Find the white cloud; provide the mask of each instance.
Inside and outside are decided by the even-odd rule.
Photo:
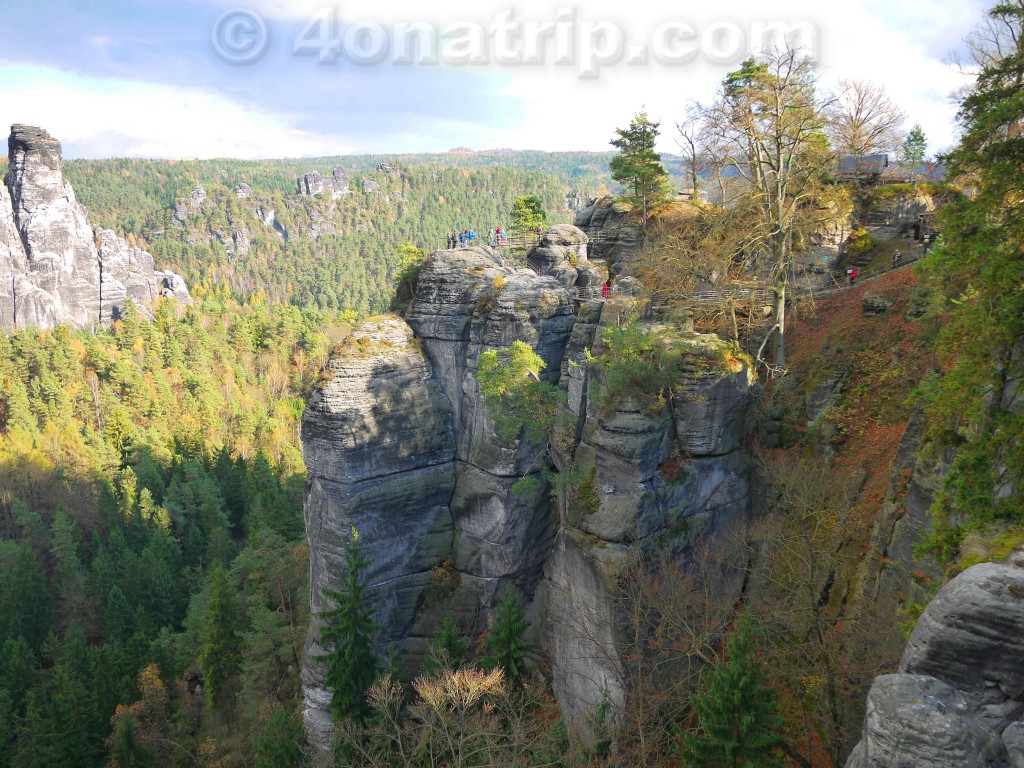
[[[128,81],[79,77],[50,68],[0,62],[0,125],[18,122],[39,125],[66,144],[80,145],[103,144],[110,135],[117,135],[120,155],[139,157],[247,157],[251,158],[335,154],[353,151],[339,138],[296,130],[292,118],[235,103],[212,91]]]
[[[276,104],[244,105],[209,90],[72,76],[50,68],[0,64],[0,118],[40,124],[67,142],[105,147],[101,136],[115,134],[125,137],[117,154],[168,156],[213,156],[272,157],[364,151],[388,152],[442,150],[457,144],[487,147],[606,150],[616,126],[624,126],[641,105],[662,125],[661,151],[675,151],[674,126],[689,99],[709,100],[724,74],[738,65],[740,57],[719,66],[703,60],[675,68],[652,62],[642,66],[608,65],[594,79],[580,78],[579,64],[555,67],[551,48],[543,66],[486,64],[472,69],[498,75],[504,84],[492,97],[517,108],[511,124],[493,127],[487,98],[443,119],[404,114],[391,119],[375,117],[373,138],[339,137],[296,130],[299,118]],[[925,0],[850,0],[839,13],[816,0],[790,0],[781,10],[757,0],[723,0],[719,3],[631,6],[627,13],[619,0],[597,0],[551,6],[547,0],[524,0],[512,6],[499,0],[459,0],[436,5],[404,0],[379,0],[373,4],[336,3],[341,21],[423,21],[436,24],[471,22],[488,26],[501,12],[513,9],[517,20],[554,21],[560,8],[573,9],[579,22],[615,22],[630,42],[647,42],[658,23],[681,20],[700,32],[716,22],[736,23],[743,30],[758,22],[811,23],[817,31],[823,86],[833,86],[841,77],[881,82],[914,122],[922,123],[933,151],[955,143],[955,106],[947,96],[966,81],[941,60],[945,42],[958,40],[981,18],[977,0]],[[191,0],[216,11],[245,6],[261,14],[274,26],[273,53],[286,53],[290,35],[330,4],[317,0]],[[309,77],[296,77],[295,88],[314,90],[322,68],[312,59],[289,62],[300,71],[308,65]],[[444,77],[448,68],[419,67],[418,78]],[[114,29],[92,41],[99,49],[108,46],[118,33]]]

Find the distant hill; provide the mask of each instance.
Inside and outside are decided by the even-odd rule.
[[[538,195],[553,223],[571,221],[566,199],[573,188],[554,173],[493,163],[479,152],[456,163],[440,161],[444,156],[417,156],[411,164],[397,155],[265,161],[213,160],[183,161],[122,159],[68,161],[64,169],[80,200],[88,206],[95,224],[138,239],[162,263],[182,273],[197,290],[227,290],[243,296],[260,290],[272,300],[331,310],[379,311],[388,307],[400,243],[410,242],[429,251],[443,246],[449,230],[475,229],[485,237],[489,228],[508,226],[512,203],[518,195]],[[328,181],[328,187],[319,195],[299,194],[298,179],[315,169]],[[560,155],[546,162],[566,175],[570,162]],[[347,194],[335,192],[334,178],[347,180]],[[523,157],[516,164],[532,167],[541,161]]]

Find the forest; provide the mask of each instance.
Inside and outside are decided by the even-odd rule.
[[[729,348],[728,364],[756,364],[762,378],[743,448],[751,456],[756,518],[738,543],[739,566],[711,547],[694,546],[688,570],[669,557],[639,561],[615,576],[612,600],[621,611],[627,703],[618,714],[602,701],[589,720],[587,738],[572,738],[545,683],[548,671],[515,592],[500,600],[488,635],[463,638],[450,621],[437,628],[420,669],[410,671],[372,647],[373,619],[360,599],[365,560],[353,529],[328,631],[337,734],[333,764],[360,766],[838,766],[859,734],[865,689],[898,658],[904,636],[939,585],[977,561],[1004,557],[1024,542],[1022,419],[1017,392],[1024,324],[1024,262],[1021,257],[1024,8],[1001,5],[992,14],[1015,31],[1014,45],[984,59],[977,84],[960,102],[962,143],[941,160],[957,190],[937,215],[938,243],[916,264],[873,283],[895,309],[881,320],[864,315],[864,287],[816,300],[797,293],[794,278],[823,223],[853,215],[870,194],[839,175],[810,75],[793,68],[797,106],[780,110],[783,132],[801,148],[780,158],[796,169],[789,197],[773,210],[734,158],[736,104],[763,106],[782,78],[751,59],[725,79],[721,98],[694,119],[690,154],[662,169],[652,148],[611,166],[612,153],[462,152],[266,161],[74,160],[64,170],[96,226],[110,227],[187,277],[195,304],[158,300],[150,323],[130,304],[108,328],[13,331],[0,339],[0,767],[189,766],[270,768],[309,765],[299,673],[309,615],[309,561],[302,514],[306,480],[299,431],[305,402],[326,381],[328,361],[363,318],[387,310],[398,285],[415,279],[417,262],[454,230],[508,227],[516,199],[533,195],[552,224],[572,220],[566,195],[619,181],[651,235],[636,252],[635,273],[679,302],[713,271],[736,278],[755,273],[776,286],[773,357]],[[663,410],[683,367],[684,345],[660,347],[637,311],[602,332],[602,348],[585,351],[606,398],[633,397],[634,412]],[[479,382],[497,428],[517,436],[534,428],[545,442],[568,421],[563,391],[537,377],[543,363],[522,345],[480,359]],[[877,518],[904,504],[917,458],[944,468],[916,551],[931,569],[911,571],[889,614],[863,601],[862,563],[890,566],[873,533]],[[710,179],[707,162],[718,162],[721,199],[681,223],[658,218],[673,196],[663,177]],[[315,168],[327,177],[335,166],[348,172],[350,190],[342,195],[296,195],[296,178]],[[577,522],[601,506],[593,475],[565,476],[563,488]],[[742,571],[743,598],[725,605],[711,576]],[[673,483],[688,471],[681,454],[657,468]],[[836,398],[812,419],[816,393],[832,379]],[[887,263],[896,239],[864,250]],[[430,575],[442,591],[452,569],[441,562]],[[785,223],[760,215],[787,209]],[[924,190],[916,177],[899,194]]]
[[[315,168],[314,162],[180,161],[103,160],[68,162],[64,168],[79,200],[87,206],[97,226],[112,228],[152,252],[157,262],[182,274],[190,285],[214,288],[223,285],[240,296],[262,291],[270,301],[333,311],[379,312],[387,310],[398,263],[394,252],[398,244],[409,241],[428,251],[444,246],[448,232],[472,229],[485,235],[490,228],[511,226],[510,213],[515,198],[529,194],[541,198],[554,223],[569,220],[565,185],[551,174],[500,167],[477,169],[391,163],[386,171],[351,172],[350,192],[333,200],[330,191],[317,196],[296,195],[296,177]],[[201,184],[207,195],[197,206],[189,204],[189,194]],[[251,197],[238,198],[232,190],[240,183],[251,184]],[[331,167],[320,166],[321,172],[330,179]]]
[[[156,322],[144,322],[131,310],[112,327],[95,334],[61,328],[47,333],[25,330],[0,338],[0,560],[0,639],[2,643],[0,763],[18,766],[188,765],[236,752],[250,765],[275,737],[296,742],[297,671],[308,608],[308,558],[302,523],[303,466],[296,436],[305,398],[315,385],[333,340],[343,336],[349,324],[337,316],[253,298],[242,301],[200,290],[196,304],[183,312],[169,300],[156,308]]]

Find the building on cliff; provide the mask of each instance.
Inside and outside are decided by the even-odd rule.
[[[35,326],[47,330],[63,323],[78,326],[115,321],[129,298],[145,313],[159,296],[171,296],[184,303],[192,303],[185,281],[174,272],[155,270],[152,254],[130,245],[111,230],[93,230],[86,209],[77,201],[70,183],[64,179],[61,144],[43,129],[15,123],[9,138],[9,169],[0,188],[0,326],[7,329]]]

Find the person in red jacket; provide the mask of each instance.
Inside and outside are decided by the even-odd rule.
[[[850,277],[849,282],[850,286],[854,286],[858,272],[855,267],[850,270]]]
[[[608,281],[605,281],[602,287],[602,298],[607,298],[610,293],[610,286]]]

